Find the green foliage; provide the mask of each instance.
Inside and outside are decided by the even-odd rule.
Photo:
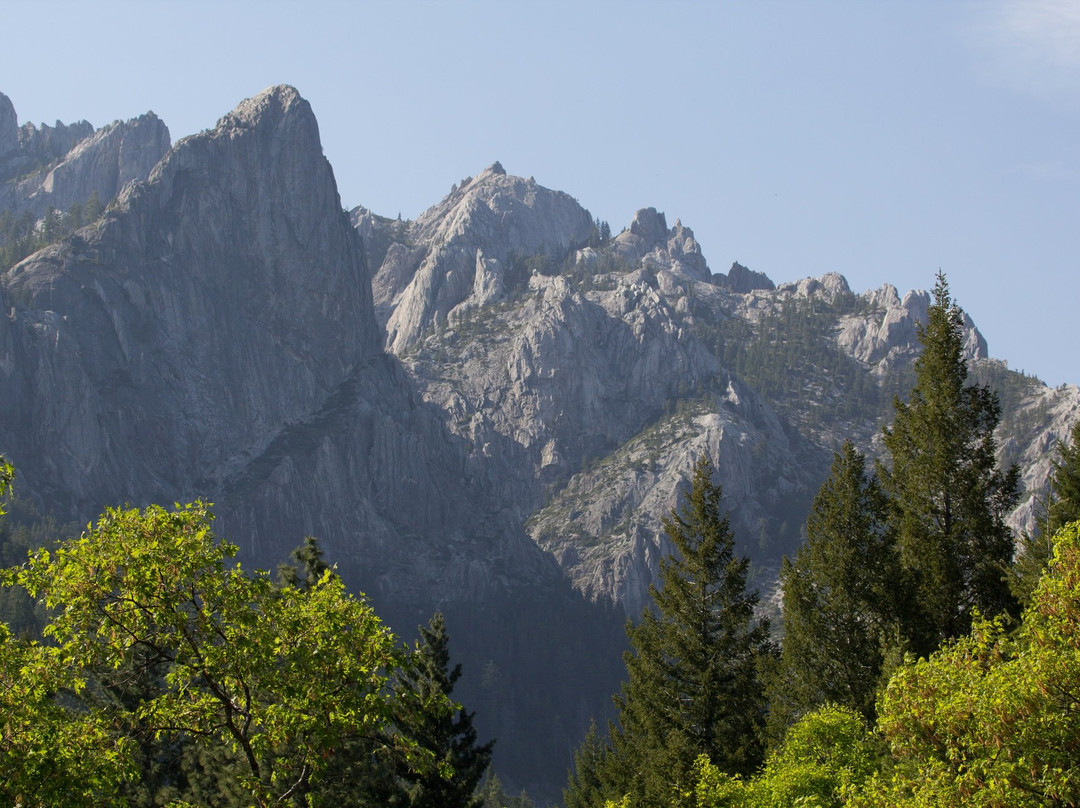
[[[753,779],[746,781],[723,773],[704,756],[697,761],[695,785],[692,802],[683,795],[675,795],[670,804],[689,804],[696,808],[783,808],[798,806],[821,808],[839,808],[879,771],[883,754],[858,712],[836,705],[827,705],[802,717],[790,730],[783,744],[769,756],[764,767]]]
[[[534,803],[524,790],[515,796],[506,792],[500,779],[495,773],[491,773],[485,780],[477,795],[479,801],[478,808],[534,808]]]
[[[472,724],[473,715],[450,702],[449,698],[462,674],[460,663],[450,670],[449,639],[442,613],[435,613],[427,627],[420,627],[421,639],[407,664],[398,671],[396,689],[402,699],[395,719],[399,732],[430,754],[438,765],[419,771],[399,766],[399,776],[404,782],[409,808],[477,808],[481,802],[474,795],[489,765],[494,742],[477,745],[477,733]]]
[[[582,743],[575,753],[573,767],[569,774],[567,787],[563,791],[563,801],[566,808],[587,808],[603,804],[607,790],[603,779],[605,770],[608,764],[609,747],[600,739],[596,723],[592,722]]]
[[[17,217],[8,209],[0,211],[0,269],[6,269],[39,249],[63,239],[78,229],[97,220],[105,210],[95,191],[85,204],[75,202],[66,214],[50,207],[39,222],[29,210]]]
[[[213,537],[207,506],[197,503],[172,512],[156,507],[140,510],[109,510],[81,538],[63,543],[55,552],[37,550],[23,567],[4,572],[5,584],[19,584],[53,611],[44,632],[52,643],[47,650],[67,690],[76,693],[111,687],[114,692],[135,673],[145,672],[150,686],[126,710],[120,698],[109,708],[111,734],[122,741],[115,748],[124,753],[129,733],[193,743],[196,750],[225,749],[238,763],[232,770],[247,791],[246,801],[264,805],[297,799],[319,778],[335,751],[356,738],[391,737],[409,761],[420,768],[434,766],[430,753],[390,732],[396,701],[390,677],[403,666],[403,653],[367,604],[348,595],[339,579],[328,571],[306,588],[275,586],[266,572],[248,573],[229,563],[237,548]],[[50,701],[46,688],[40,698],[70,722],[97,715]],[[435,694],[423,703],[434,710],[445,709],[446,699]]]
[[[4,456],[0,454],[0,517],[6,513],[4,499],[10,491],[14,478],[14,469]]]
[[[883,431],[890,464],[879,464],[878,471],[892,508],[891,522],[897,532],[900,559],[910,582],[917,614],[904,627],[915,651],[926,655],[943,641],[967,634],[975,609],[991,616],[1016,609],[1007,578],[1013,551],[1013,539],[1005,518],[1018,498],[1018,470],[1014,467],[1002,471],[996,464],[994,431],[1002,415],[997,396],[986,386],[966,385],[967,370],[963,355],[963,313],[950,297],[945,277],[939,273],[926,326],[918,331],[923,350],[915,365],[916,381],[907,402],[896,399],[894,424]]]
[[[848,442],[835,454],[831,472],[815,499],[807,523],[807,539],[791,563],[785,557],[780,574],[783,596],[784,643],[782,653],[782,675],[771,687],[773,717],[783,713],[796,717],[819,705],[833,702],[858,711],[868,720],[873,720],[876,695],[881,680],[888,643],[892,642],[900,604],[897,589],[899,570],[893,539],[887,524],[887,502],[874,475],[866,473],[864,456]]]
[[[650,589],[656,613],[646,609],[639,624],[627,626],[633,652],[625,655],[628,677],[618,701],[620,726],[613,730],[606,799],[629,793],[637,806],[663,805],[671,793],[692,787],[694,761],[703,753],[724,772],[745,774],[753,771],[761,759],[760,730],[764,714],[764,693],[757,674],[760,659],[769,652],[767,623],[754,623],[757,594],[746,592],[748,561],[734,556],[734,541],[726,515],[720,515],[721,488],[713,482],[712,464],[704,457],[696,464],[691,487],[681,507],[664,520],[664,530],[677,552],[661,562],[661,589]]]
[[[0,753],[0,797],[5,804],[23,806],[98,806],[114,798],[123,781],[134,776],[128,741],[116,738],[113,720],[109,714],[98,710],[71,710],[57,702],[56,695],[62,692],[78,695],[86,683],[73,675],[61,648],[13,639],[6,625],[0,624]]]
[[[1024,613],[1021,629],[1010,636],[1001,618],[976,621],[971,633],[926,659],[908,662],[893,678],[883,698],[879,726],[889,744],[897,766],[892,777],[880,776],[864,796],[852,803],[859,806],[1072,806],[1080,804],[1080,769],[1077,752],[1080,747],[1080,685],[1080,524],[1072,523],[1054,538],[1054,557]]]
[[[780,748],[771,754],[762,772],[747,784],[744,805],[748,808],[777,808],[781,806],[818,806],[822,808],[841,808],[847,797],[877,772],[881,761],[881,754],[869,733],[863,719],[856,711],[836,705],[827,705],[806,715],[792,726]]]

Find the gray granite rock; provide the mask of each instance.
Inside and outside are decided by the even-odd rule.
[[[3,165],[4,158],[9,154],[17,150],[19,146],[17,117],[15,109],[10,99],[0,92],[0,166]]]

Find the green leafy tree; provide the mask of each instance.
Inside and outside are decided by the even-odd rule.
[[[692,788],[694,762],[702,753],[724,772],[745,774],[754,770],[761,760],[760,731],[764,714],[764,693],[757,672],[760,658],[770,651],[767,623],[755,621],[754,610],[759,597],[746,590],[748,559],[736,557],[727,515],[721,513],[721,487],[713,481],[714,471],[708,458],[698,460],[686,499],[662,524],[676,551],[660,563],[661,589],[650,588],[655,611],[646,608],[639,623],[627,625],[633,651],[625,654],[628,678],[618,699],[619,726],[612,731],[612,772],[607,798],[629,794],[636,806],[664,805],[672,792]]]
[[[5,805],[26,806],[97,806],[108,803],[118,796],[122,784],[135,776],[130,743],[124,738],[117,739],[112,716],[99,710],[73,711],[57,702],[56,695],[63,692],[76,697],[85,686],[85,682],[71,675],[58,648],[12,637],[6,625],[0,623],[0,799]]]
[[[196,740],[198,747],[223,748],[235,757],[237,778],[249,792],[245,803],[282,804],[298,798],[315,782],[336,751],[355,737],[393,738],[415,765],[435,765],[428,753],[390,734],[396,699],[390,684],[404,654],[367,604],[348,595],[339,579],[328,572],[307,589],[274,585],[267,572],[248,573],[229,563],[237,547],[214,538],[206,505],[196,503],[172,512],[159,508],[108,511],[81,538],[62,544],[55,552],[37,551],[22,568],[5,573],[6,583],[20,585],[54,611],[45,631],[76,690],[97,670],[123,671],[137,650],[144,663],[164,666],[160,690],[139,700],[135,714],[118,711],[116,729],[123,738],[133,726],[151,728],[157,738],[182,736]],[[445,699],[434,699],[430,709],[445,709]]]
[[[1080,523],[1071,523],[1054,538],[1054,555],[1025,612],[1018,632],[1007,632],[1003,618],[977,620],[971,632],[928,658],[908,661],[894,676],[882,700],[879,729],[888,742],[894,762],[892,774],[882,773],[853,806],[1007,806],[1011,808],[1080,806],[1080,668]]]
[[[811,805],[820,808],[842,808],[849,796],[854,793],[879,770],[882,754],[870,733],[862,716],[854,710],[836,705],[826,705],[803,716],[788,732],[782,745],[770,755],[762,771],[747,784],[744,808],[777,808],[781,806]]]
[[[406,806],[413,808],[431,806],[471,808],[480,799],[474,795],[489,765],[494,742],[478,745],[472,715],[449,700],[462,673],[461,665],[449,666],[449,637],[442,614],[437,612],[426,627],[420,627],[421,641],[404,657],[392,683],[396,698],[391,734],[406,739],[434,762],[417,770],[392,737],[351,739],[334,757],[308,792],[323,804],[339,806]],[[305,591],[333,569],[327,564],[318,541],[309,535],[302,546],[291,552],[292,564],[278,566],[279,579],[286,585]]]
[[[0,517],[6,513],[4,506],[4,498],[9,494],[14,478],[14,469],[4,456],[0,454]]]
[[[5,623],[0,623],[0,797],[5,804],[21,806],[98,806],[118,795],[123,783],[135,775],[130,743],[125,739],[116,740],[110,715],[100,710],[71,711],[57,703],[56,697],[60,692],[76,698],[86,684],[65,665],[61,649],[25,639],[15,639]],[[5,513],[4,502],[14,480],[14,468],[0,454],[0,517]]]
[[[856,710],[872,722],[876,696],[900,606],[897,585],[900,572],[893,539],[887,524],[888,504],[875,476],[866,472],[865,457],[848,441],[834,457],[831,473],[814,500],[807,524],[807,539],[792,562],[784,558],[780,575],[783,593],[784,638],[781,669],[783,673],[773,688],[773,712],[783,703],[793,718],[830,701]]]
[[[1015,467],[1003,470],[996,467],[994,431],[1002,415],[997,396],[987,386],[966,385],[967,369],[963,354],[963,312],[951,299],[944,274],[938,273],[926,325],[918,330],[923,349],[915,364],[916,382],[906,402],[896,399],[894,424],[884,430],[884,442],[890,461],[877,469],[890,503],[901,563],[909,579],[918,614],[905,626],[915,653],[931,653],[943,640],[963,636],[969,630],[975,610],[990,616],[1016,610],[1007,575],[1014,549],[1012,535],[1004,519],[1017,501],[1019,473]]]
[[[782,808],[811,805],[817,808],[842,808],[881,768],[883,751],[859,713],[846,707],[827,705],[807,714],[791,727],[782,745],[770,754],[762,770],[748,781],[721,772],[704,756],[697,761],[693,807],[698,808]],[[680,795],[673,795],[672,804],[678,804]]]

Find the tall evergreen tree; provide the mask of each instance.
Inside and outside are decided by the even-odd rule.
[[[420,627],[421,637],[410,665],[398,674],[399,692],[415,697],[402,699],[403,709],[396,718],[400,731],[423,749],[432,752],[437,766],[418,772],[405,765],[399,773],[405,783],[409,808],[476,808],[481,802],[476,792],[490,763],[494,740],[478,746],[476,729],[472,725],[473,714],[455,706],[440,710],[431,710],[432,698],[442,698],[446,704],[462,672],[461,665],[449,666],[449,638],[442,613],[436,613],[426,627]]]
[[[603,779],[603,773],[607,765],[610,748],[601,740],[595,721],[589,727],[584,740],[574,755],[574,765],[569,774],[568,783],[563,792],[563,802],[566,808],[593,808],[604,804],[606,791]]]
[[[889,498],[902,566],[910,577],[918,614],[906,623],[914,651],[925,655],[944,641],[968,633],[974,609],[987,616],[1016,610],[1007,575],[1013,552],[1013,538],[1005,518],[1017,500],[1019,475],[1015,466],[1004,470],[997,467],[993,433],[1002,413],[997,396],[988,386],[966,385],[967,367],[963,355],[963,313],[950,296],[945,276],[939,271],[926,326],[918,331],[923,350],[915,365],[916,380],[907,402],[896,399],[894,423],[884,430],[884,442],[891,462],[879,465],[878,472]]]
[[[834,456],[831,473],[814,500],[807,524],[807,541],[799,549],[794,562],[784,559],[780,576],[783,593],[784,638],[780,685],[784,692],[770,703],[790,705],[790,720],[830,701],[857,710],[869,720],[873,719],[876,693],[899,608],[897,586],[899,567],[892,536],[887,526],[888,504],[875,475],[866,473],[865,457],[847,441]]]
[[[490,763],[494,741],[477,746],[477,733],[472,724],[473,714],[453,705],[448,699],[462,673],[460,663],[449,669],[449,638],[442,613],[436,613],[427,626],[418,627],[422,638],[394,679],[394,690],[401,695],[395,712],[393,732],[432,755],[433,764],[418,770],[400,753],[391,735],[352,739],[339,749],[309,793],[316,795],[320,803],[341,806],[399,806],[410,808],[476,808],[479,802],[476,791]],[[316,539],[307,535],[302,545],[291,552],[292,564],[278,565],[278,576],[284,585],[310,591],[330,568]],[[435,698],[439,708],[431,708]]]
[[[721,487],[713,481],[714,469],[705,456],[695,466],[691,487],[682,505],[663,521],[664,529],[676,551],[660,563],[661,588],[650,590],[655,611],[646,608],[638,625],[628,624],[628,634],[633,650],[625,655],[628,679],[617,702],[620,726],[612,730],[610,797],[628,793],[637,807],[668,805],[671,795],[690,787],[695,758],[705,753],[722,772],[745,774],[752,772],[761,761],[760,731],[764,712],[764,693],[757,672],[760,657],[769,650],[767,622],[755,622],[754,609],[759,597],[746,589],[749,560],[735,556],[733,535],[726,515],[721,515]]]

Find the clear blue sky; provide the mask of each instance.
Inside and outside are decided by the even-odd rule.
[[[0,90],[12,98],[21,122],[87,119],[98,126],[152,109],[167,122],[174,140],[211,126],[242,99],[276,83],[291,83],[312,103],[346,208],[361,203],[385,215],[414,217],[449,191],[451,184],[499,159],[508,171],[570,193],[617,232],[639,207],[654,206],[693,228],[714,271],[726,271],[734,259],[781,282],[838,270],[857,292],[889,282],[901,289],[929,288],[939,267],[989,341],[991,354],[1054,384],[1080,380],[1080,0],[953,0],[669,2],[528,2],[273,2],[67,2],[0,0]]]

